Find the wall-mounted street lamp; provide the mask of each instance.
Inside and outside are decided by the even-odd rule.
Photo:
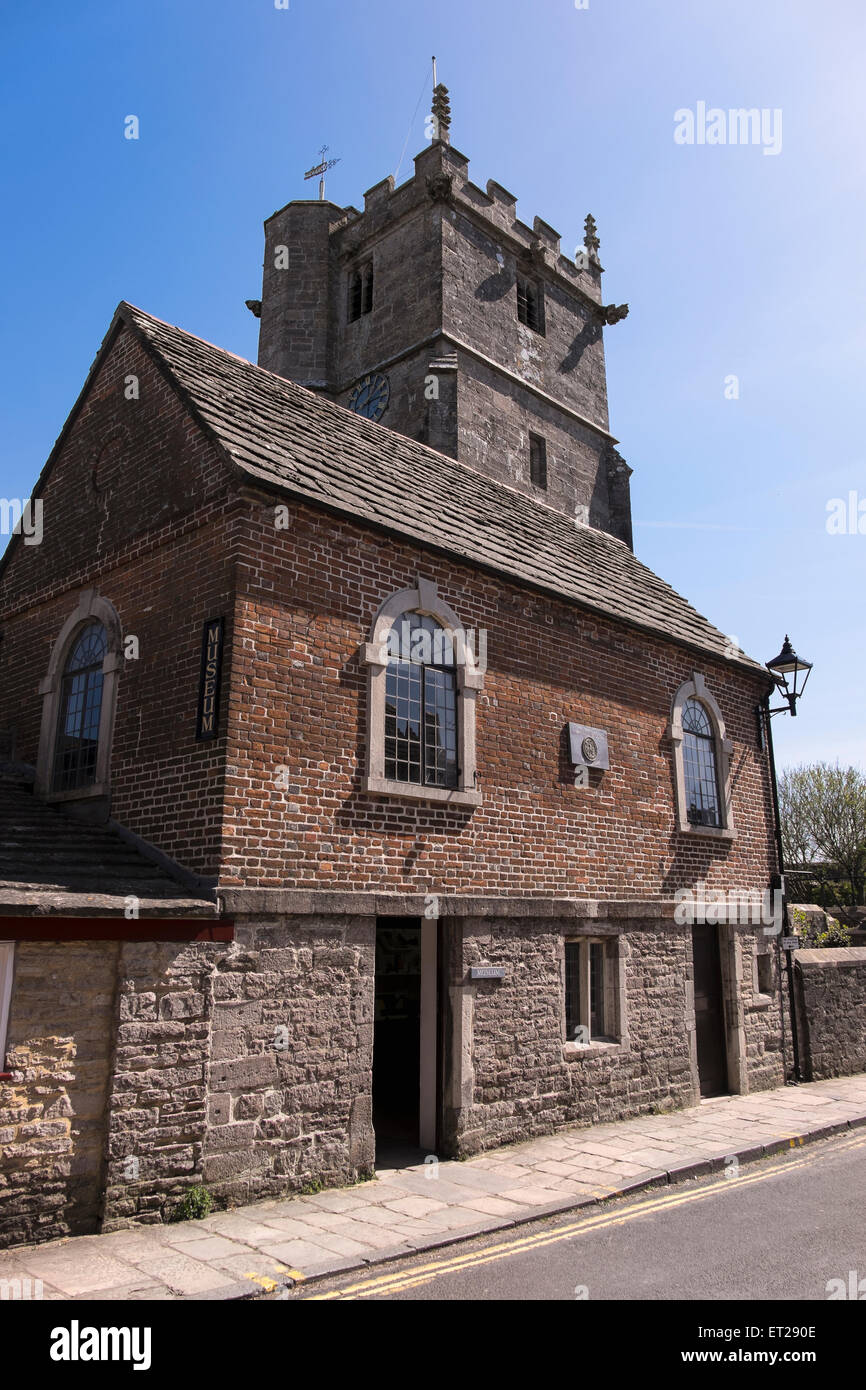
[[[770,715],[788,712],[793,716],[797,715],[796,703],[802,695],[812,669],[812,663],[798,657],[787,634],[782,649],[777,657],[766,664],[773,675],[781,694],[787,701],[787,709],[783,706],[768,711]]]
[[[771,718],[780,713],[797,714],[797,703],[802,695],[812,669],[812,663],[798,657],[787,634],[781,652],[767,664],[776,686],[786,704],[771,709],[769,694],[764,700],[758,710],[760,728],[769,752],[778,870],[774,886],[781,890],[782,926],[781,941],[777,935],[777,958],[781,963],[781,950],[785,951],[790,1014],[794,1081],[801,1082],[800,1053],[796,1014],[792,951],[795,944],[791,934],[784,872],[784,856]],[[782,1009],[782,1030],[784,1047],[784,1022]],[[782,986],[780,969],[780,995]]]

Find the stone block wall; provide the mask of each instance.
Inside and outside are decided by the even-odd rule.
[[[374,1166],[371,1101],[375,918],[310,916],[301,918],[252,919],[238,930],[234,948],[220,961],[213,980],[213,1042],[208,1084],[209,1114],[203,1176],[213,1193],[233,1201],[250,1200],[298,1189],[314,1179],[330,1185],[348,1181]]]
[[[606,466],[607,439],[478,361],[465,354],[457,354],[460,365],[457,396],[459,431],[459,458],[464,463],[576,519],[578,506],[587,506],[589,524],[623,538],[618,522],[612,520]],[[545,438],[547,459],[547,487],[542,489],[530,479],[529,432]]]
[[[609,928],[576,933],[573,922],[512,919],[467,921],[459,972],[471,998],[471,1100],[457,1119],[456,1139],[460,1154],[533,1137],[566,1125],[598,1123],[652,1110],[679,1108],[695,1099],[685,1004],[690,941],[687,931],[653,924],[640,925],[621,934],[619,948],[624,966],[620,1043],[579,1047],[565,1039],[563,964],[565,940],[608,932]],[[506,967],[506,979],[468,982],[471,965],[482,963]]]
[[[801,1062],[804,1078],[811,1081],[866,1071],[866,948],[862,947],[801,950],[795,953],[795,972],[796,998],[801,1048]]]
[[[103,1229],[110,1230],[132,1218],[146,1223],[161,1220],[191,1186],[202,1181],[204,1143],[207,1118],[206,1073],[210,1049],[213,973],[228,947],[217,943],[124,942],[120,946],[117,968],[117,988],[112,1026],[116,1041],[105,1127],[106,1149],[106,1188]]]
[[[693,1044],[691,929],[663,921],[629,921],[621,932],[604,923],[576,929],[575,922],[516,918],[467,919],[462,946],[453,953],[451,965],[451,1019],[458,1036],[451,1057],[463,1056],[463,1072],[453,1093],[447,1129],[456,1151],[463,1154],[532,1137],[565,1126],[603,1123],[642,1113],[674,1109],[696,1103],[698,1091]],[[723,940],[723,967],[731,1090],[745,1092],[782,1085],[778,997],[758,994],[753,971],[755,949],[764,949],[757,934],[732,932]],[[563,961],[565,941],[587,936],[615,938],[620,992],[618,1042],[579,1047],[565,1038]],[[470,980],[470,967],[481,964],[505,967],[504,980]]]
[[[541,501],[573,517],[576,505],[590,505],[592,525],[630,539],[628,491],[611,499],[604,452],[610,440],[602,326],[597,317],[601,272],[597,263],[579,270],[574,262],[578,236],[562,255],[559,234],[537,217],[531,227],[518,218],[515,197],[491,180],[486,192],[468,180],[468,161],[453,148],[436,143],[417,156],[415,176],[397,189],[388,177],[366,193],[364,213],[327,202],[295,200],[267,220],[258,365],[347,403],[352,387],[369,371],[387,372],[392,394],[381,424],[460,458],[466,464],[532,494],[528,476],[528,430],[540,432],[548,441],[548,489],[537,492]],[[460,356],[456,403],[447,403],[448,428],[438,428],[423,386],[434,350]],[[544,331],[537,333],[517,320],[517,274],[526,274],[543,285]],[[373,309],[349,323],[347,313],[349,282],[354,272],[373,266]],[[586,428],[577,417],[598,427]]]
[[[0,1122],[0,1246],[166,1219],[192,1185],[204,1184],[221,1204],[230,1205],[353,1181],[373,1170],[372,1085],[376,919],[349,909],[244,915],[232,943],[100,942],[18,943],[9,1050],[14,1080],[5,1087]],[[693,1040],[690,930],[660,916],[592,921],[527,914],[444,918],[442,936],[447,968],[442,987],[443,1156],[464,1155],[560,1129],[686,1106],[698,1099]],[[756,934],[736,933],[722,943],[726,989],[732,1090],[748,1091],[781,1084],[777,998],[758,992],[754,951],[763,944]],[[863,1028],[866,950],[841,963],[823,959],[806,973],[815,1076],[866,1068]],[[617,1013],[616,1041],[580,1047],[565,1037],[564,944],[581,936],[609,937]],[[471,980],[472,965],[505,966],[505,979]],[[844,1060],[835,1072],[828,1067],[837,1052]]]
[[[14,1079],[0,1083],[0,1245],[42,1240],[94,1230],[100,1214],[104,1173],[105,1117],[114,1049],[115,989],[118,942],[22,942],[17,946],[7,1056]]]

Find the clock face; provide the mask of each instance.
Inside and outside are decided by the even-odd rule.
[[[348,402],[348,407],[356,413],[377,422],[381,418],[388,404],[390,396],[390,386],[388,377],[380,373],[364,376],[353,389]]]

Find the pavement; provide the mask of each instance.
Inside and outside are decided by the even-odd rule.
[[[11,1296],[5,1281],[21,1280],[23,1296],[57,1300],[243,1299],[391,1260],[598,1203],[651,1186],[678,1182],[866,1125],[866,1074],[709,1101],[687,1110],[574,1129],[492,1151],[466,1161],[445,1161],[380,1171],[373,1181],[308,1195],[259,1202],[181,1224],[140,1226],[100,1235],[74,1237],[0,1252],[0,1299]]]

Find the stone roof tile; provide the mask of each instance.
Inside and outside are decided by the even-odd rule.
[[[635,556],[625,543],[600,530],[571,523],[567,517],[420,443],[373,422],[123,302],[117,315],[139,333],[233,462],[252,479],[383,528],[541,588],[606,615],[756,671],[765,669],[741,652],[732,654],[729,639]]]

